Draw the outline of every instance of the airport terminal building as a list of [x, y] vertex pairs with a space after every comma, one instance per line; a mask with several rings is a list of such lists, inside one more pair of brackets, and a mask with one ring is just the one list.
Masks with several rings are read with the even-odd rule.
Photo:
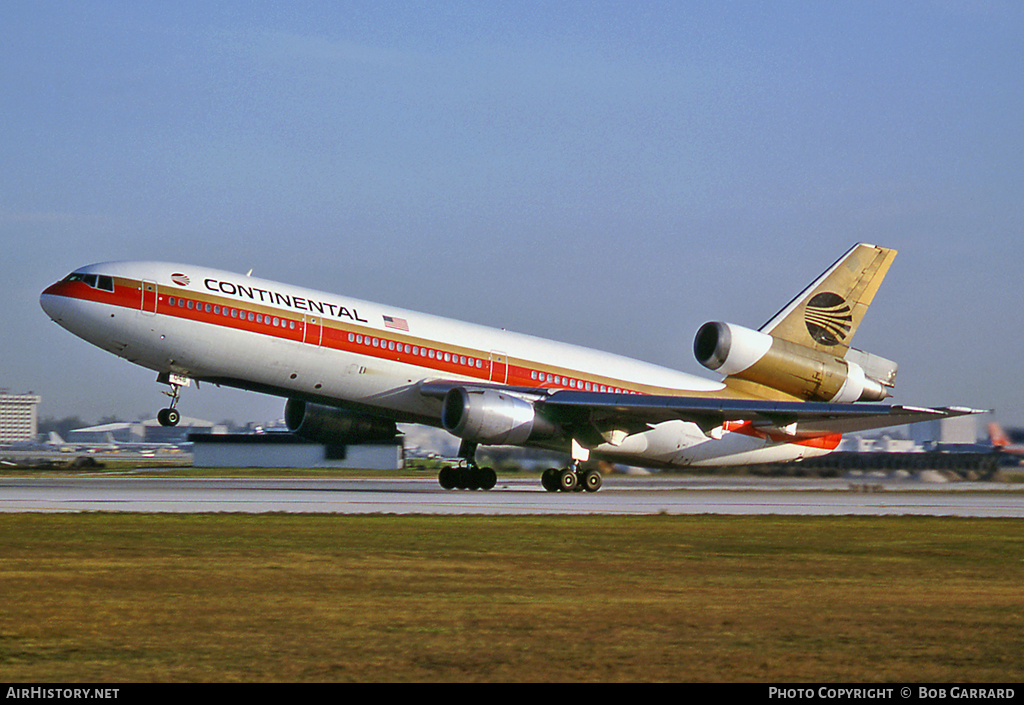
[[14, 443], [35, 440], [38, 432], [38, 406], [41, 400], [38, 395], [30, 394], [12, 394], [6, 389], [0, 389], [0, 443]]

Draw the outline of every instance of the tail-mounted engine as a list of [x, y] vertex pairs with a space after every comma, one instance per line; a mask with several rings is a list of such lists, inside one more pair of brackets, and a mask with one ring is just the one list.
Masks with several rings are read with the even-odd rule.
[[394, 421], [379, 417], [360, 414], [341, 409], [312, 404], [299, 400], [289, 399], [285, 407], [285, 421], [288, 429], [302, 438], [323, 444], [341, 444], [391, 440], [399, 433]]
[[493, 389], [476, 389], [457, 387], [448, 391], [444, 398], [442, 410], [442, 424], [445, 430], [466, 441], [488, 445], [519, 445], [531, 440], [551, 438], [558, 435], [559, 429], [536, 412], [534, 405], [526, 399]]
[[896, 372], [896, 363], [852, 349], [842, 358], [730, 323], [708, 322], [698, 330], [694, 343], [694, 354], [701, 364], [726, 376], [762, 385], [805, 400], [838, 402], [879, 401], [888, 397]]

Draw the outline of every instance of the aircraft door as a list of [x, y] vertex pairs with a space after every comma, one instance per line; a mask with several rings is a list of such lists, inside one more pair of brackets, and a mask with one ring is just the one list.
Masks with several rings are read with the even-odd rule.
[[322, 319], [316, 316], [305, 315], [304, 318], [304, 323], [303, 342], [308, 344], [320, 346], [322, 337]]
[[507, 382], [508, 369], [507, 356], [505, 353], [498, 351], [491, 351], [490, 356], [490, 381], [503, 384]]
[[156, 313], [157, 301], [157, 283], [150, 281], [143, 281], [141, 288], [141, 300], [140, 309], [145, 314], [152, 315]]

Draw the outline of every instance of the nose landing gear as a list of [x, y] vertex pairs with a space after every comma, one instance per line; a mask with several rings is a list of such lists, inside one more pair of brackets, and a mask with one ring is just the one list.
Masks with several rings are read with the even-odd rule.
[[191, 379], [168, 373], [160, 373], [157, 379], [158, 383], [170, 385], [171, 391], [164, 391], [163, 393], [170, 397], [171, 401], [168, 407], [160, 410], [157, 415], [157, 419], [161, 426], [168, 427], [177, 426], [180, 421], [180, 414], [175, 408], [179, 398], [179, 389], [184, 386], [189, 386]]

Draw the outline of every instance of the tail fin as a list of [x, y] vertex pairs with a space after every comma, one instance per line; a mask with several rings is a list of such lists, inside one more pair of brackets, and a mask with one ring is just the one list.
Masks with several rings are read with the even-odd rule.
[[851, 340], [896, 255], [896, 250], [861, 243], [854, 246], [759, 330], [774, 337], [840, 357], [844, 356]]
[[1010, 442], [1008, 437], [1000, 426], [994, 422], [988, 424], [988, 430], [991, 444], [995, 447], [1002, 447], [1009, 446]]

